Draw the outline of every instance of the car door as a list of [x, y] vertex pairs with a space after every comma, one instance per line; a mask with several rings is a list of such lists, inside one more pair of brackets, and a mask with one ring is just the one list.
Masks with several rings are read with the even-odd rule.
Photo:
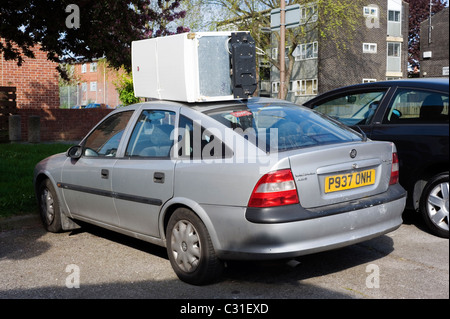
[[447, 161], [448, 157], [448, 102], [449, 98], [447, 93], [415, 88], [399, 87], [396, 90], [387, 107], [385, 112], [379, 122], [374, 123], [371, 138], [375, 140], [385, 140], [394, 142], [396, 144], [399, 158], [400, 170], [400, 179], [403, 185], [409, 188], [411, 183], [420, 175], [420, 169], [425, 169], [434, 163], [441, 163]]
[[124, 132], [134, 111], [125, 111], [111, 115], [99, 124], [89, 135], [83, 142], [83, 155], [78, 159], [68, 158], [63, 167], [61, 179], [61, 185], [64, 198], [73, 216], [81, 219], [85, 219], [111, 225], [118, 225], [119, 221], [114, 204], [111, 183], [111, 175], [115, 162], [117, 161], [116, 154]]
[[128, 142], [122, 158], [118, 159], [114, 164], [112, 182], [112, 188], [115, 195], [114, 201], [120, 221], [121, 228], [156, 238], [160, 238], [158, 223], [160, 211], [163, 204], [173, 196], [173, 185], [175, 161], [171, 155], [175, 135], [174, 130], [177, 119], [177, 107], [160, 105], [141, 110]]

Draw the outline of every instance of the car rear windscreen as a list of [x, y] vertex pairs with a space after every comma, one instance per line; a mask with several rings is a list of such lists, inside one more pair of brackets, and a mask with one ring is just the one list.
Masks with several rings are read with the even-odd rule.
[[338, 122], [329, 118], [322, 114], [306, 108], [294, 104], [281, 102], [267, 104], [250, 102], [245, 105], [227, 107], [206, 112], [206, 114], [213, 118], [227, 127], [242, 135], [263, 150], [270, 152], [276, 151], [280, 152], [314, 146], [330, 144], [342, 143], [361, 140], [361, 136], [352, 130]]

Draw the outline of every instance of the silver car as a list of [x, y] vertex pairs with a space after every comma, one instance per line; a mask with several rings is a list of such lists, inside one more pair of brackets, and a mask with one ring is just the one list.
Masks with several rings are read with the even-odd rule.
[[247, 100], [190, 104], [162, 101], [154, 101], [137, 104], [112, 111], [76, 146], [71, 147], [66, 154], [57, 154], [37, 164], [34, 174], [34, 184], [44, 224], [49, 231], [56, 232], [75, 228], [78, 221], [87, 222], [166, 247], [172, 267], [181, 280], [196, 285], [209, 283], [219, 278], [226, 260], [257, 260], [291, 258], [350, 245], [393, 231], [401, 225], [406, 193], [398, 182], [398, 162], [395, 144], [388, 142], [372, 141], [336, 121], [305, 107], [274, 99], [252, 98]]

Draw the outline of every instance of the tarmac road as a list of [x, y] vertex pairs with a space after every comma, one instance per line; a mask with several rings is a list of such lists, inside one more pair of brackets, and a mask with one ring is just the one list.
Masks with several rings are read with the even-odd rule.
[[255, 300], [259, 303], [274, 299], [387, 299], [391, 298], [422, 299], [449, 299], [449, 241], [426, 233], [420, 220], [411, 217], [396, 231], [370, 241], [333, 251], [302, 257], [295, 260], [258, 263], [248, 262], [237, 262], [229, 263], [222, 280], [215, 284], [202, 287], [192, 286], [178, 280], [171, 268], [165, 249], [131, 238], [93, 227], [85, 227], [72, 232], [57, 234], [45, 232], [36, 217], [10, 227], [3, 225], [0, 235], [0, 299], [45, 298], [126, 298], [175, 299], [182, 303], [195, 299]]

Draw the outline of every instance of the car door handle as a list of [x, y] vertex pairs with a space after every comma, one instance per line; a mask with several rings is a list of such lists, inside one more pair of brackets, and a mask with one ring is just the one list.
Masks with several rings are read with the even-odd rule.
[[156, 183], [164, 183], [165, 179], [165, 174], [162, 172], [156, 172], [154, 173], [154, 177], [153, 181]]
[[109, 170], [107, 169], [102, 169], [101, 172], [101, 178], [104, 179], [108, 179], [109, 177]]

